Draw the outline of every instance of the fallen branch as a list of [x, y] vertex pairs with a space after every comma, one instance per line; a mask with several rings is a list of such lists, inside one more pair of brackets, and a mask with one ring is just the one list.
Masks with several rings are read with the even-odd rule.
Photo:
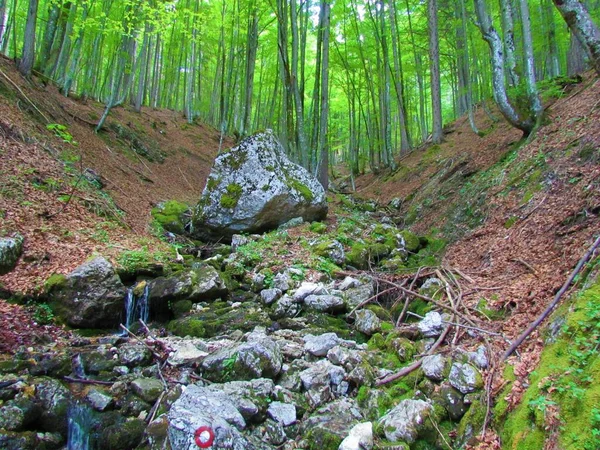
[[96, 385], [112, 386], [115, 382], [110, 382], [97, 380], [93, 380], [80, 378], [75, 378], [67, 376], [64, 376], [63, 379], [68, 382], [75, 383], [85, 384]]
[[132, 332], [126, 327], [122, 324], [120, 324], [120, 328], [122, 329], [135, 339], [142, 344], [150, 351], [152, 355], [160, 361], [164, 361], [164, 357], [158, 353], [153, 349], [145, 342]]
[[45, 119], [48, 124], [51, 123], [51, 120], [47, 118], [39, 108], [35, 105], [33, 101], [28, 98], [27, 96], [14, 81], [7, 76], [2, 70], [0, 70], [0, 74], [9, 81], [12, 85], [12, 86], [16, 88], [18, 92], [22, 95], [24, 99], [30, 103], [33, 108]]
[[518, 347], [541, 323], [549, 315], [559, 302], [572, 283], [574, 279], [600, 244], [600, 235], [579, 261], [577, 265], [567, 280], [563, 285], [556, 295], [554, 299], [550, 304], [534, 322], [523, 332], [504, 354], [503, 360], [506, 360]]

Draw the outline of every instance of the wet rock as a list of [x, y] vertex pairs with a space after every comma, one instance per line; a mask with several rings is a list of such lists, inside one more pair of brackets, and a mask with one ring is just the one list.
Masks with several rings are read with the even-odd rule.
[[394, 408], [387, 413], [379, 421], [383, 428], [386, 438], [391, 441], [404, 441], [410, 444], [416, 441], [419, 436], [420, 432], [424, 430], [426, 420], [433, 412], [433, 406], [428, 402], [421, 400], [414, 400], [408, 399], [402, 401]]
[[43, 430], [51, 432], [58, 432], [64, 435], [67, 433], [67, 419], [70, 400], [70, 391], [61, 383], [55, 379], [45, 378], [36, 385], [36, 399], [42, 409], [42, 413], [39, 421]]
[[181, 271], [167, 277], [160, 277], [153, 280], [148, 283], [149, 289], [149, 295], [150, 309], [153, 315], [158, 315], [162, 317], [168, 317], [170, 313], [169, 302], [172, 302], [185, 299], [193, 302], [197, 302], [205, 300], [212, 300], [227, 295], [227, 288], [218, 271], [212, 266], [206, 264], [202, 264], [192, 269]]
[[120, 346], [118, 350], [118, 354], [120, 363], [129, 367], [144, 366], [150, 363], [151, 359], [151, 354], [145, 345], [137, 342], [133, 343], [127, 343]]
[[0, 276], [8, 273], [13, 270], [17, 263], [17, 262], [23, 251], [24, 238], [19, 233], [14, 237], [6, 237], [0, 238]]
[[360, 310], [355, 312], [355, 323], [354, 325], [357, 330], [369, 336], [374, 334], [381, 330], [381, 321], [373, 311], [369, 310]]
[[324, 191], [321, 185], [308, 171], [289, 161], [272, 131], [268, 130], [245, 139], [236, 147], [222, 152], [216, 158], [194, 218], [194, 228], [201, 239], [216, 240], [224, 238], [228, 241], [235, 234], [242, 232], [260, 232], [275, 228], [293, 218], [301, 217], [306, 221], [321, 220], [327, 215], [327, 205]]
[[164, 390], [164, 386], [161, 381], [151, 378], [138, 378], [131, 382], [131, 388], [134, 393], [143, 400], [149, 403], [155, 402], [163, 391]]
[[245, 450], [251, 447], [246, 438], [239, 432], [246, 427], [246, 422], [229, 396], [222, 392], [215, 392], [203, 387], [192, 385], [187, 388], [182, 395], [172, 406], [168, 414], [168, 435], [172, 450], [196, 450], [195, 433], [201, 427], [210, 427], [216, 436], [212, 448], [224, 448], [236, 450]]
[[435, 337], [439, 336], [443, 332], [444, 326], [441, 314], [435, 311], [431, 311], [425, 315], [424, 319], [418, 322], [418, 327], [421, 333], [425, 337]]
[[127, 450], [135, 448], [141, 443], [146, 426], [145, 422], [142, 420], [134, 417], [133, 419], [106, 427], [101, 434], [100, 442], [103, 444], [103, 448], [114, 450]]
[[324, 334], [315, 336], [309, 334], [304, 337], [305, 345], [304, 347], [305, 351], [315, 356], [326, 356], [328, 351], [340, 343], [340, 339], [338, 337], [335, 333], [324, 333]]
[[347, 437], [341, 443], [338, 450], [369, 450], [373, 448], [373, 428], [371, 422], [366, 422], [355, 425], [350, 431]]
[[[111, 372], [119, 363], [118, 359], [114, 359], [112, 352], [110, 352], [105, 348], [99, 347], [98, 350], [86, 353], [82, 353], [79, 361], [81, 361], [83, 369], [86, 374], [98, 375], [102, 372]], [[78, 359], [76, 355], [72, 360], [73, 372], [77, 375], [79, 375]]]
[[443, 384], [438, 394], [433, 398], [441, 404], [448, 413], [449, 416], [452, 421], [457, 422], [463, 417], [468, 408], [464, 401], [463, 396], [459, 391], [447, 384]]
[[278, 402], [272, 402], [269, 406], [267, 412], [270, 418], [271, 418], [276, 422], [280, 423], [284, 426], [288, 426], [293, 424], [297, 421], [296, 408], [294, 404]]
[[434, 381], [442, 381], [445, 377], [446, 373], [446, 369], [448, 361], [444, 356], [439, 354], [424, 357], [422, 363], [421, 367], [426, 377]]
[[308, 295], [304, 300], [305, 306], [310, 309], [321, 312], [334, 313], [343, 311], [345, 308], [345, 303], [342, 297], [331, 295]]
[[282, 295], [282, 291], [279, 289], [265, 289], [260, 292], [261, 299], [263, 304], [269, 306], [279, 299]]
[[30, 398], [23, 396], [19, 396], [4, 403], [0, 408], [0, 429], [4, 428], [5, 430], [12, 431], [19, 431], [24, 429], [39, 418], [42, 412], [40, 407]]
[[458, 389], [462, 394], [467, 394], [483, 387], [483, 380], [480, 373], [478, 372], [476, 368], [469, 364], [463, 364], [455, 362], [452, 365], [448, 379], [449, 383], [455, 388]]
[[47, 284], [54, 278], [54, 282], [50, 283], [48, 295], [54, 313], [71, 326], [79, 328], [117, 328], [124, 302], [126, 289], [114, 270], [113, 266], [104, 257], [96, 257], [80, 266], [65, 277], [55, 275], [48, 280]]
[[112, 396], [108, 395], [100, 390], [96, 389], [91, 389], [88, 393], [86, 398], [88, 402], [92, 407], [94, 409], [98, 411], [104, 411], [108, 409], [113, 406], [114, 400]]

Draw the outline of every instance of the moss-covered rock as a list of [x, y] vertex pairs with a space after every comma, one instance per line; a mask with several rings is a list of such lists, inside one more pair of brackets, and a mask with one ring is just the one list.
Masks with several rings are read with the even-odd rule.
[[166, 230], [176, 234], [184, 234], [185, 232], [186, 223], [189, 219], [190, 214], [190, 207], [184, 203], [173, 200], [159, 203], [151, 212], [153, 218]]

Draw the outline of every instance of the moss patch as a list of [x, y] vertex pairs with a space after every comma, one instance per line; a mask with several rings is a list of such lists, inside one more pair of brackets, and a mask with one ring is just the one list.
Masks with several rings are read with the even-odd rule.
[[221, 206], [225, 208], [232, 209], [236, 207], [238, 202], [241, 197], [243, 190], [242, 186], [236, 183], [230, 183], [226, 188], [226, 193], [221, 196], [220, 202]]
[[314, 194], [310, 188], [296, 179], [287, 179], [287, 186], [295, 190], [303, 197], [306, 202], [310, 203], [314, 198]]

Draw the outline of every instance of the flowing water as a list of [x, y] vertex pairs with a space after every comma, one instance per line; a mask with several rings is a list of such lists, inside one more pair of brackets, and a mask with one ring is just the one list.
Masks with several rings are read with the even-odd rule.
[[87, 405], [78, 403], [74, 403], [68, 410], [68, 427], [67, 450], [92, 450], [91, 434], [91, 430], [93, 422], [93, 410]]
[[[150, 311], [149, 298], [149, 286], [146, 284], [142, 295], [136, 299], [134, 292], [134, 286], [129, 288], [125, 299], [125, 325], [128, 329], [136, 322], [140, 319], [147, 323]], [[125, 335], [126, 332], [122, 331]]]

